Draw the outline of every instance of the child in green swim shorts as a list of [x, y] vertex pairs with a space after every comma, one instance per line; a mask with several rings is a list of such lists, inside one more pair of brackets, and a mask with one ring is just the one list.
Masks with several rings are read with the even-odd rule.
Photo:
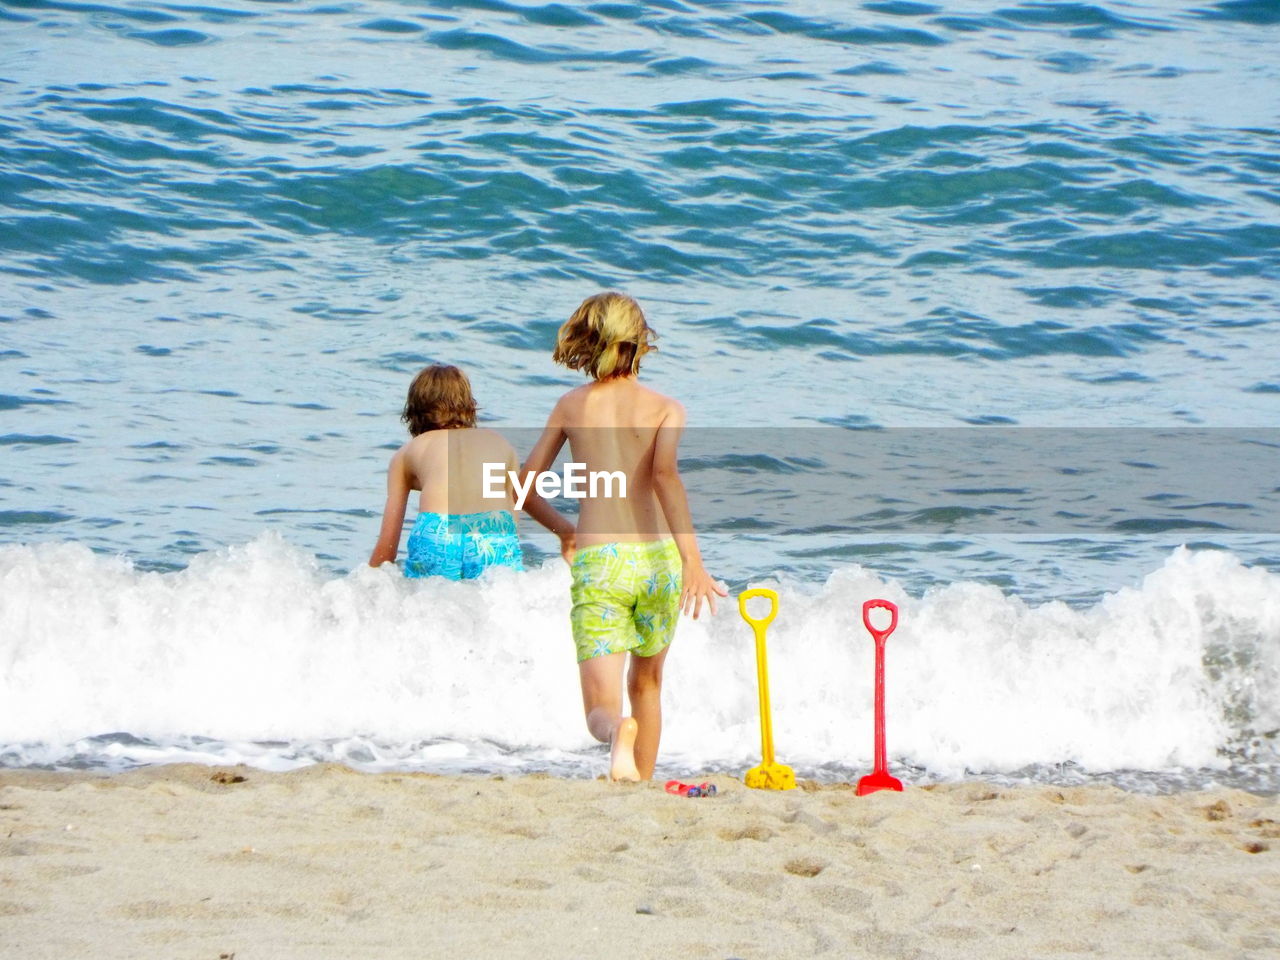
[[[609, 291], [586, 298], [560, 329], [553, 360], [571, 369], [585, 371], [593, 380], [566, 393], [557, 403], [522, 470], [522, 483], [533, 490], [533, 476], [549, 470], [567, 439], [574, 463], [583, 463], [588, 474], [621, 474], [626, 482], [582, 498], [572, 554], [571, 618], [588, 729], [596, 739], [611, 744], [610, 778], [620, 780], [650, 779], [655, 765], [661, 732], [661, 688], [663, 668], [680, 611], [698, 618], [705, 603], [712, 613], [727, 590], [705, 571], [677, 463], [678, 443], [687, 418], [679, 402], [641, 385], [637, 379], [641, 359], [652, 347], [653, 333], [635, 299]], [[623, 715], [623, 671], [631, 714]]]
[[636, 542], [613, 542], [577, 549], [571, 568], [573, 577], [571, 623], [579, 662], [616, 653], [630, 653], [637, 657], [651, 657], [662, 652], [674, 637], [681, 590], [681, 558], [673, 539]]

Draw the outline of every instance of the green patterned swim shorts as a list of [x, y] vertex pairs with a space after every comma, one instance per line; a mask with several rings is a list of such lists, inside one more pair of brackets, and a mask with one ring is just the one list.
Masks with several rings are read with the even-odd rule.
[[572, 566], [571, 621], [578, 662], [613, 653], [630, 652], [636, 656], [649, 657], [660, 653], [673, 639], [680, 606], [682, 561], [673, 539], [651, 541], [608, 543], [578, 549]]

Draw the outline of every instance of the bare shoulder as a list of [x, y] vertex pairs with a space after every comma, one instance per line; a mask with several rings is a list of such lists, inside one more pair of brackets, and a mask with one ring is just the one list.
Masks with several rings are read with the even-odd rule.
[[571, 408], [582, 404], [591, 391], [593, 383], [589, 382], [573, 388], [565, 392], [558, 400], [556, 406], [558, 408]]
[[508, 439], [500, 431], [490, 428], [481, 428], [473, 428], [473, 433], [479, 443], [491, 449], [499, 448], [510, 449], [511, 445]]
[[637, 382], [632, 382], [629, 386], [630, 395], [627, 403], [633, 415], [639, 418], [636, 422], [655, 427], [683, 427], [685, 413], [683, 405], [677, 400], [658, 391]]
[[393, 457], [393, 464], [399, 461], [410, 471], [414, 473], [439, 455], [438, 451], [445, 449], [447, 431], [434, 430], [418, 434], [405, 443]]
[[396, 455], [407, 458], [412, 458], [420, 455], [437, 443], [444, 432], [437, 430], [423, 432], [413, 437], [402, 446]]
[[679, 404], [675, 399], [637, 381], [633, 381], [631, 387], [635, 392], [636, 396], [645, 402], [649, 403], [666, 405], [667, 404]]
[[646, 393], [646, 400], [656, 412], [664, 424], [675, 425], [683, 424], [687, 413], [682, 403], [674, 398], [646, 387], [640, 387]]
[[407, 441], [392, 453], [389, 463], [392, 465], [403, 462], [409, 457], [414, 444], [418, 438], [414, 437]]
[[557, 401], [550, 415], [549, 420], [562, 422], [575, 420], [584, 407], [591, 385], [587, 383], [571, 389], [562, 395]]
[[387, 469], [388, 479], [389, 484], [395, 480], [408, 480], [413, 474], [412, 466], [413, 450], [414, 441], [418, 438], [413, 438], [402, 445], [390, 456]]

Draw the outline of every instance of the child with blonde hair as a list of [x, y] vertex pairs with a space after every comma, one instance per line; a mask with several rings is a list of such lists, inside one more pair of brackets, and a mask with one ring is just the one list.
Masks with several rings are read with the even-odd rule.
[[[717, 597], [728, 593], [704, 568], [676, 460], [686, 416], [682, 404], [637, 382], [641, 360], [653, 347], [654, 334], [635, 299], [614, 291], [587, 297], [559, 330], [553, 361], [588, 374], [592, 381], [567, 392], [557, 403], [523, 469], [523, 484], [550, 467], [567, 439], [574, 462], [584, 463], [588, 472], [622, 472], [625, 490], [582, 498], [575, 536], [571, 543], [571, 626], [576, 647], [587, 727], [595, 738], [611, 745], [610, 776], [616, 780], [650, 779], [655, 765], [661, 732], [661, 689], [663, 669], [680, 610], [698, 617], [705, 603], [714, 614]], [[623, 668], [631, 714], [623, 715]]]

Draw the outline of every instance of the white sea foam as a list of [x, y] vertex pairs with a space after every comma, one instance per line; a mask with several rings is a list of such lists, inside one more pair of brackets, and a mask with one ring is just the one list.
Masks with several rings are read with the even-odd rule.
[[[310, 556], [270, 533], [246, 545], [201, 556], [181, 573], [138, 572], [125, 559], [102, 557], [77, 544], [0, 547], [0, 755], [7, 764], [160, 762], [181, 759], [283, 768], [323, 758], [371, 768], [510, 770], [599, 765], [599, 756], [584, 729], [568, 624], [568, 574], [559, 561], [524, 574], [499, 569], [482, 582], [408, 581], [387, 568], [331, 579]], [[1079, 610], [1057, 603], [1031, 607], [991, 586], [959, 582], [915, 598], [860, 566], [841, 568], [822, 585], [775, 581], [783, 599], [768, 637], [775, 738], [779, 760], [801, 768], [866, 768], [871, 753], [872, 643], [859, 621], [862, 600], [881, 596], [901, 605], [900, 625], [886, 646], [889, 755], [943, 777], [1069, 763], [1088, 771], [1224, 768], [1280, 726], [1280, 576], [1241, 564], [1231, 553], [1179, 550], [1141, 583]], [[713, 620], [683, 621], [667, 668], [663, 761], [681, 767], [737, 767], [758, 761], [759, 743], [752, 636], [729, 597]]]

